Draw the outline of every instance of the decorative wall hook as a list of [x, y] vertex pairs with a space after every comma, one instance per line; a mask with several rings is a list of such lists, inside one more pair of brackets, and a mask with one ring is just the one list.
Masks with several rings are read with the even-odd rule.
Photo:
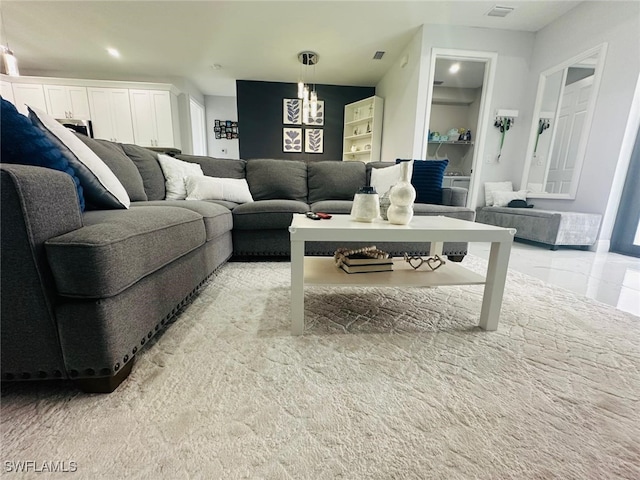
[[518, 115], [518, 110], [506, 110], [502, 109], [496, 111], [496, 117], [495, 121], [494, 126], [500, 130], [501, 134], [501, 138], [498, 156], [497, 159], [499, 162], [501, 155], [502, 149], [506, 132], [514, 125], [515, 119]]

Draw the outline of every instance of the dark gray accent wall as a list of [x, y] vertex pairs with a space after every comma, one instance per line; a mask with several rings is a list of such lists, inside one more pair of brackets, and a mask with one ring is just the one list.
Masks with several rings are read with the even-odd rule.
[[321, 128], [324, 132], [324, 152], [320, 154], [304, 153], [304, 146], [302, 153], [283, 152], [283, 128], [290, 127], [307, 128], [306, 126], [288, 125], [283, 124], [283, 99], [288, 98], [297, 98], [297, 83], [268, 82], [237, 80], [237, 102], [239, 133], [239, 146], [240, 158], [247, 160], [255, 158], [277, 158], [307, 161], [333, 160], [340, 161], [342, 156], [344, 105], [375, 95], [375, 87], [365, 87], [322, 85], [316, 85], [319, 100], [324, 100], [325, 116], [324, 126], [317, 126], [309, 128]]

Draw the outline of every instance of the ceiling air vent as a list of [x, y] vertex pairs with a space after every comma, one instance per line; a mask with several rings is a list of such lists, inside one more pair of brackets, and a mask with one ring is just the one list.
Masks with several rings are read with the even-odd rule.
[[373, 57], [374, 60], [378, 60], [382, 59], [382, 58], [385, 53], [384, 51], [376, 51]]
[[515, 8], [513, 7], [501, 6], [496, 5], [490, 10], [486, 13], [487, 16], [500, 17], [504, 17], [506, 16], [515, 10]]

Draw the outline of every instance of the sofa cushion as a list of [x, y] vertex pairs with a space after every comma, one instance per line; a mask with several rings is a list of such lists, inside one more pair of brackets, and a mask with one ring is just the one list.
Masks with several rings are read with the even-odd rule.
[[165, 179], [163, 175], [162, 170], [158, 162], [156, 153], [143, 147], [131, 144], [122, 144], [123, 152], [133, 161], [139, 172], [142, 178], [145, 191], [148, 200], [160, 200], [164, 199], [166, 194], [165, 187]]
[[309, 205], [303, 202], [292, 200], [261, 200], [243, 204], [236, 207], [233, 211], [233, 218], [234, 230], [288, 229], [291, 224], [293, 213], [305, 213], [310, 210]]
[[272, 199], [293, 200], [301, 202], [307, 202], [307, 166], [304, 162], [298, 161], [274, 159], [254, 159], [248, 161], [246, 167], [246, 176], [252, 196], [254, 200], [268, 200]]
[[60, 149], [56, 147], [41, 130], [35, 127], [27, 117], [19, 113], [13, 104], [0, 98], [1, 103], [0, 140], [0, 160], [5, 163], [39, 166], [61, 171], [69, 175], [75, 183], [80, 208], [82, 212], [85, 206], [82, 186], [74, 170]]
[[174, 157], [181, 160], [199, 164], [203, 172], [206, 176], [227, 178], [236, 178], [238, 179], [245, 178], [246, 168], [246, 161], [237, 159], [225, 159], [193, 155], [179, 154]]
[[45, 247], [58, 292], [64, 296], [86, 298], [103, 298], [117, 295], [141, 279], [204, 244], [206, 239], [205, 226], [201, 215], [184, 208], [154, 206], [134, 208], [126, 210], [106, 210], [86, 212], [83, 219], [85, 226], [71, 232], [50, 239], [45, 242]]
[[440, 215], [470, 221], [474, 221], [475, 217], [475, 211], [471, 209], [461, 206], [454, 206], [431, 204], [421, 204], [415, 203], [413, 207], [414, 209], [414, 215], [419, 216], [423, 215], [430, 216], [436, 216]]
[[229, 209], [221, 205], [209, 202], [201, 201], [169, 200], [159, 200], [157, 201], [152, 201], [132, 203], [131, 207], [164, 207], [169, 206], [183, 208], [198, 213], [203, 217], [206, 230], [206, 240], [210, 241], [233, 229], [233, 220], [231, 212]]
[[350, 214], [353, 203], [353, 200], [326, 200], [311, 204], [311, 211], [315, 212], [319, 212], [333, 214]]
[[355, 194], [359, 188], [366, 185], [366, 168], [364, 163], [360, 162], [320, 161], [307, 164], [308, 174], [308, 199], [309, 203], [313, 203], [326, 200], [353, 200]]
[[126, 191], [119, 180], [102, 160], [70, 131], [45, 112], [28, 107], [30, 119], [63, 153], [76, 173], [82, 186], [87, 208], [129, 208], [130, 200]]
[[131, 201], [143, 201], [147, 199], [141, 175], [133, 162], [124, 152], [121, 145], [116, 143], [105, 140], [91, 138], [79, 133], [75, 133], [76, 137], [86, 145], [105, 163], [120, 181], [127, 192]]

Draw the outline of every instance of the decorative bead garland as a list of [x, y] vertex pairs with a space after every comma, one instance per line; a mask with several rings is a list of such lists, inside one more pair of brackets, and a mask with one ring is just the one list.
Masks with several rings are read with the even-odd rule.
[[343, 265], [345, 258], [353, 255], [360, 254], [369, 257], [373, 259], [384, 259], [389, 258], [389, 253], [383, 251], [378, 249], [377, 249], [375, 245], [371, 246], [356, 249], [338, 248], [334, 254], [334, 260], [337, 267]]

